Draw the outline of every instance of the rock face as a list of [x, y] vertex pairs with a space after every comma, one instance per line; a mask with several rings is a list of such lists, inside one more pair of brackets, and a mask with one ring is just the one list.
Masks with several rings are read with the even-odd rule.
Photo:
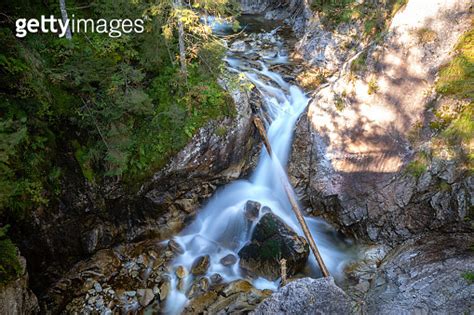
[[294, 30], [299, 33], [303, 31], [306, 21], [310, 18], [311, 14], [304, 0], [290, 0], [286, 1], [270, 0], [240, 0], [241, 10], [243, 14], [251, 14], [253, 15], [258, 14], [263, 16], [267, 19], [281, 20], [285, 20], [288, 24], [292, 25]]
[[261, 303], [252, 314], [258, 315], [273, 314], [352, 314], [351, 300], [340, 288], [336, 286], [332, 277], [318, 279], [306, 278], [293, 281], [281, 288], [275, 293]]
[[[427, 119], [425, 111], [427, 104], [434, 100], [430, 92], [440, 66], [451, 58], [450, 54], [460, 35], [470, 26], [469, 1], [439, 1], [427, 10], [423, 9], [424, 1], [410, 0], [405, 8], [396, 14], [383, 40], [378, 44], [371, 44], [363, 51], [367, 56], [362, 59], [367, 69], [359, 74], [349, 71], [354, 58], [341, 56], [342, 63], [321, 57], [341, 70], [330, 80], [328, 85], [315, 92], [306, 114], [298, 123], [288, 169], [290, 178], [303, 200], [304, 205], [313, 209], [313, 214], [323, 216], [337, 224], [344, 230], [370, 241], [396, 244], [416, 235], [449, 226], [463, 229], [466, 210], [471, 201], [473, 190], [473, 179], [452, 161], [441, 159], [428, 160], [426, 171], [419, 177], [405, 173], [404, 168], [414, 153], [408, 140], [412, 126], [416, 123]], [[432, 41], [420, 43], [416, 30], [431, 29], [435, 35]], [[323, 52], [327, 52], [322, 35], [316, 35]], [[370, 92], [369, 86], [375, 86], [377, 91]]]
[[39, 313], [38, 301], [34, 293], [29, 288], [28, 274], [26, 270], [26, 262], [23, 257], [19, 256], [19, 259], [22, 266], [22, 275], [17, 279], [10, 282], [5, 285], [0, 287], [0, 314], [8, 315], [27, 314], [35, 314]]
[[305, 239], [299, 236], [278, 217], [272, 213], [267, 213], [258, 222], [252, 235], [250, 243], [244, 247], [239, 252], [240, 262], [240, 266], [253, 274], [276, 280], [280, 275], [280, 268], [279, 261], [283, 258], [287, 260], [288, 275], [293, 275], [304, 267], [309, 253], [309, 247]]
[[465, 273], [474, 271], [474, 256], [469, 246], [473, 244], [474, 238], [473, 234], [462, 234], [458, 233], [450, 235], [434, 235], [405, 243], [390, 254], [381, 265], [374, 279], [367, 295], [364, 314], [402, 314], [406, 313], [429, 314], [468, 314], [474, 312], [474, 284], [463, 277]]

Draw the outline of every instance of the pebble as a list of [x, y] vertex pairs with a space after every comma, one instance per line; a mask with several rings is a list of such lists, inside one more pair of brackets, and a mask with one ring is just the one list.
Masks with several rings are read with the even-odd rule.
[[180, 279], [182, 279], [186, 276], [187, 272], [184, 266], [178, 266], [175, 272], [176, 276]]
[[102, 285], [101, 287], [100, 283], [96, 282], [94, 284], [94, 290], [99, 293], [102, 292]]

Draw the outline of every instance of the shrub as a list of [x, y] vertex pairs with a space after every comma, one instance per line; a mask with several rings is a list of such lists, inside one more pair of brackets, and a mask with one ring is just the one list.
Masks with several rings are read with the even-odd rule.
[[16, 278], [20, 275], [22, 270], [21, 265], [18, 259], [17, 253], [17, 249], [11, 241], [6, 234], [9, 226], [4, 226], [6, 227], [0, 228], [0, 285], [8, 282]]

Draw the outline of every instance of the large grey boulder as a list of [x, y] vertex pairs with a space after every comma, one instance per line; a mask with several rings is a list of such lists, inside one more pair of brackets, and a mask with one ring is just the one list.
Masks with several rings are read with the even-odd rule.
[[453, 233], [449, 235], [432, 234], [414, 241], [409, 241], [397, 248], [385, 258], [379, 269], [365, 298], [365, 314], [472, 314], [474, 310], [474, 285], [467, 275], [474, 270], [474, 256], [471, 247], [474, 242], [474, 236], [470, 233]]
[[26, 270], [26, 261], [22, 256], [18, 256], [20, 262], [22, 267], [22, 273], [20, 277], [0, 287], [0, 314], [5, 315], [12, 315], [35, 314], [39, 313], [39, 309], [37, 297], [35, 295], [29, 288], [28, 284], [29, 284], [28, 274]]
[[296, 280], [283, 287], [278, 291], [265, 300], [255, 309], [254, 314], [258, 315], [262, 314], [350, 314], [352, 308], [350, 299], [343, 290], [336, 286], [332, 277], [318, 279], [306, 278]]

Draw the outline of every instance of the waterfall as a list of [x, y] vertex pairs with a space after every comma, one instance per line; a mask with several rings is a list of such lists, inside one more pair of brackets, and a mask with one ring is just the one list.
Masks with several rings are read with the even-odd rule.
[[[238, 262], [230, 266], [223, 266], [219, 261], [229, 253], [238, 257], [238, 252], [250, 239], [252, 231], [258, 221], [250, 222], [244, 216], [244, 206], [248, 200], [258, 201], [262, 206], [267, 206], [299, 235], [304, 235], [292, 210], [283, 186], [288, 180], [285, 170], [292, 142], [293, 133], [297, 120], [307, 106], [309, 99], [299, 87], [286, 82], [280, 74], [269, 70], [267, 64], [288, 63], [287, 57], [279, 53], [273, 58], [263, 58], [256, 64], [246, 62], [246, 56], [254, 52], [250, 50], [244, 53], [227, 56], [225, 60], [230, 70], [234, 72], [243, 73], [255, 86], [261, 94], [263, 101], [263, 107], [266, 112], [265, 120], [268, 136], [273, 152], [273, 159], [263, 148], [258, 163], [250, 179], [234, 181], [218, 191], [198, 214], [194, 221], [173, 239], [184, 248], [184, 253], [174, 259], [170, 268], [171, 291], [168, 297], [165, 312], [171, 314], [179, 314], [187, 301], [184, 291], [192, 284], [192, 275], [185, 277], [184, 290], [178, 290], [176, 284], [177, 280], [173, 270], [179, 266], [184, 266], [189, 272], [195, 259], [203, 255], [210, 255], [210, 265], [206, 277], [218, 272], [226, 283], [243, 277]], [[306, 217], [308, 225], [324, 260], [330, 272], [336, 279], [342, 275], [342, 268], [351, 256], [341, 249], [340, 240], [335, 236], [336, 232], [329, 224], [318, 218]], [[261, 289], [265, 288], [274, 290], [278, 288], [278, 281], [273, 282], [259, 277], [252, 282], [255, 287]], [[318, 277], [320, 273], [315, 258], [311, 254], [308, 262], [311, 276]]]

